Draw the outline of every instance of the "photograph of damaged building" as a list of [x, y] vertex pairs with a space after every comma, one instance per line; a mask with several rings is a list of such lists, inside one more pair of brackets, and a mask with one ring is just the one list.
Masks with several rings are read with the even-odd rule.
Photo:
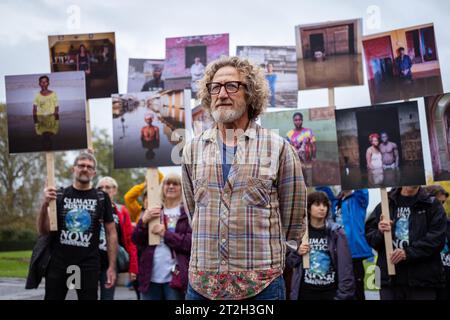
[[[342, 109], [336, 110], [336, 125], [342, 188], [346, 190], [356, 189], [421, 185], [425, 185], [425, 174], [418, 105], [417, 101], [372, 106], [360, 108]], [[385, 162], [398, 155], [397, 165]], [[383, 147], [383, 136], [388, 138], [385, 145], [392, 144], [395, 148]], [[369, 150], [373, 150], [371, 158], [369, 155]], [[375, 160], [375, 155], [380, 158]]]
[[148, 168], [179, 165], [181, 158], [181, 143], [184, 138], [185, 129], [191, 129], [190, 90], [168, 90], [164, 91], [155, 91], [116, 95], [112, 96], [114, 168], [137, 168], [141, 167]]
[[364, 37], [363, 42], [371, 100], [372, 104], [436, 95], [443, 93], [443, 88], [438, 53], [433, 24], [426, 24]]
[[329, 88], [350, 86], [363, 85], [364, 79], [362, 65], [362, 19], [350, 20], [308, 25], [300, 25], [295, 28], [296, 34], [296, 41], [298, 72], [298, 78], [299, 90]]

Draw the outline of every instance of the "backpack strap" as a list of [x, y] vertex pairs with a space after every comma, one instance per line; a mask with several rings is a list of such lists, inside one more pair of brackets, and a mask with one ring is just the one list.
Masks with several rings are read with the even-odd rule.
[[61, 187], [56, 190], [57, 197], [56, 201], [57, 207], [57, 209], [62, 209], [62, 204], [63, 198], [65, 194], [66, 189], [62, 187]]
[[[100, 218], [103, 220], [104, 215], [105, 203], [105, 193], [102, 191], [98, 189], [97, 190], [97, 200], [98, 198], [97, 214], [102, 217]], [[100, 214], [101, 212], [101, 216]]]

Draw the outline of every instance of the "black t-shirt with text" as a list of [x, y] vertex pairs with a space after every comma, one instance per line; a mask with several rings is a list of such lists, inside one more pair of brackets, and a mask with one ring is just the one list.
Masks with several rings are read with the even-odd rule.
[[[417, 202], [417, 196], [407, 197], [399, 195], [397, 203], [397, 212], [394, 213], [394, 232], [392, 233], [394, 250], [397, 249], [405, 249], [409, 246], [410, 240], [410, 232], [409, 227], [410, 217], [413, 211], [414, 204]], [[395, 280], [396, 278], [396, 284], [401, 285], [408, 285], [408, 273], [406, 264], [402, 262], [396, 265], [397, 270]]]
[[337, 277], [335, 268], [334, 268], [330, 254], [326, 228], [317, 229], [309, 225], [310, 264], [310, 268], [304, 270], [301, 287], [303, 290], [314, 291], [332, 291], [337, 289]]
[[[76, 265], [88, 269], [99, 269], [100, 265], [99, 246], [99, 240], [101, 223], [109, 223], [114, 221], [112, 211], [112, 205], [109, 197], [105, 192], [92, 189], [85, 191], [78, 190], [71, 186], [64, 190], [61, 199], [57, 201], [58, 230], [56, 238], [54, 242], [52, 254], [52, 260], [64, 268], [70, 265]], [[102, 199], [100, 199], [98, 192], [102, 193]]]

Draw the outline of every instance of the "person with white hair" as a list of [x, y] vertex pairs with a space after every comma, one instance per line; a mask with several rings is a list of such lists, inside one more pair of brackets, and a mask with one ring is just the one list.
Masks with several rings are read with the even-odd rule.
[[[112, 204], [113, 216], [118, 236], [119, 250], [119, 256], [124, 249], [127, 255], [128, 253], [129, 261], [128, 270], [118, 270], [118, 272], [124, 272], [128, 271], [130, 283], [136, 280], [138, 269], [137, 249], [132, 240], [133, 227], [132, 225], [130, 216], [127, 209], [124, 205], [118, 204], [115, 200], [118, 190], [118, 185], [115, 179], [111, 177], [102, 177], [97, 184], [97, 188], [103, 191], [109, 195]], [[100, 238], [100, 245], [99, 245], [101, 261], [100, 290], [100, 300], [114, 300], [115, 285], [109, 288], [105, 287], [106, 277], [106, 271], [108, 267], [106, 240], [104, 227], [102, 223], [101, 227]]]
[[[152, 208], [147, 208], [141, 217], [133, 233], [133, 240], [140, 250], [139, 270], [138, 281], [143, 300], [182, 300], [186, 291], [188, 282], [188, 268], [190, 256], [192, 231], [188, 221], [188, 217], [182, 204], [181, 175], [172, 173], [165, 176], [162, 182], [160, 194], [162, 207]], [[161, 244], [152, 246], [148, 245], [149, 232], [161, 236]], [[158, 219], [159, 223], [152, 226], [150, 231], [147, 224], [153, 219]]]

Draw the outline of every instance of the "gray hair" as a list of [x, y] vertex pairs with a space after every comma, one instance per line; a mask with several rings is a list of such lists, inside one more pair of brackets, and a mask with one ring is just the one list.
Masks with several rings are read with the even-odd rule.
[[251, 62], [247, 59], [234, 56], [235, 57], [222, 57], [217, 60], [210, 63], [206, 68], [205, 74], [199, 83], [199, 91], [197, 95], [201, 101], [201, 105], [206, 112], [210, 114], [211, 112], [211, 96], [208, 91], [206, 84], [211, 82], [214, 76], [219, 69], [229, 66], [234, 68], [244, 77], [247, 88], [245, 92], [249, 118], [251, 120], [255, 120], [260, 114], [264, 113], [268, 103], [268, 99], [270, 95], [269, 87], [262, 68]]
[[95, 188], [99, 188], [101, 184], [105, 182], [106, 183], [111, 185], [117, 189], [118, 189], [118, 186], [117, 182], [114, 178], [108, 176], [101, 178], [98, 182]]
[[78, 163], [78, 161], [83, 160], [88, 160], [93, 162], [94, 164], [94, 169], [95, 169], [97, 165], [97, 161], [94, 155], [90, 153], [86, 152], [81, 152], [75, 159], [73, 163], [74, 168]]

